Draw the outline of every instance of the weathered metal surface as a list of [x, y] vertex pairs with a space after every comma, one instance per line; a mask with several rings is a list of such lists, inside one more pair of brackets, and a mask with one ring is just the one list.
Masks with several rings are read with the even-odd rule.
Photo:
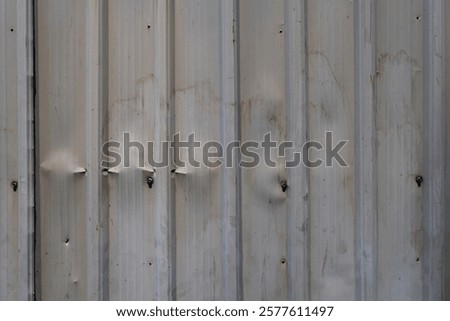
[[[445, 119], [446, 115], [445, 92], [445, 66], [448, 62], [448, 50], [446, 55], [444, 38], [445, 34], [446, 9], [445, 5], [446, 1], [445, 0], [424, 2], [424, 17], [425, 21], [424, 36], [424, 105], [425, 109], [423, 129], [424, 137], [424, 155], [423, 159], [424, 165], [424, 176], [428, 179], [428, 184], [424, 185], [424, 243], [423, 248], [424, 254], [422, 259], [424, 272], [423, 279], [424, 286], [423, 291], [423, 297], [430, 300], [439, 300], [443, 295], [445, 290], [443, 279], [445, 269], [444, 248], [450, 243], [444, 243], [445, 236], [449, 230], [445, 229], [446, 211], [445, 203], [448, 198], [448, 189], [445, 177], [445, 168], [446, 160], [445, 156], [446, 144], [446, 127], [449, 123]], [[450, 22], [447, 17], [447, 24], [450, 26]], [[447, 114], [450, 109], [447, 103]]]
[[[167, 82], [168, 72], [167, 13], [168, 7], [166, 1], [138, 1], [128, 2], [116, 0], [108, 2], [108, 76], [108, 140], [123, 141], [123, 133], [129, 133], [132, 141], [145, 142], [150, 141], [159, 142], [168, 140], [168, 95]], [[170, 294], [169, 279], [173, 266], [169, 259], [169, 203], [168, 186], [170, 173], [168, 169], [159, 169], [154, 173], [148, 170], [138, 169], [137, 157], [131, 159], [131, 168], [120, 168], [115, 172], [110, 172], [107, 177], [109, 184], [109, 248], [109, 293], [108, 299], [119, 300], [167, 300]], [[151, 176], [155, 181], [150, 189], [146, 181]], [[159, 148], [155, 159], [160, 161], [162, 152]]]
[[378, 299], [420, 299], [423, 295], [423, 232], [423, 189], [416, 184], [415, 177], [423, 174], [423, 116], [424, 108], [423, 71], [424, 67], [423, 56], [423, 1], [376, 1], [376, 15], [378, 19], [376, 29], [376, 70], [374, 79], [376, 84], [377, 164], [378, 198]]
[[2, 0], [0, 4], [0, 176], [0, 300], [29, 300], [33, 298], [33, 228], [34, 224], [33, 197], [33, 116], [32, 105], [33, 97], [32, 22], [32, 1], [20, 0], [16, 1]]
[[[274, 141], [280, 142], [285, 138], [286, 130], [285, 103], [286, 99], [284, 87], [285, 82], [284, 43], [284, 3], [280, 1], [242, 1], [239, 10], [240, 34], [240, 97], [241, 137], [242, 141], [253, 141], [260, 142], [266, 133], [271, 132]], [[244, 299], [250, 300], [287, 299], [287, 265], [286, 252], [287, 236], [286, 195], [280, 187], [280, 182], [286, 179], [284, 167], [279, 159], [273, 158], [278, 167], [270, 168], [262, 164], [253, 169], [242, 169], [242, 215], [243, 283]]]
[[[449, 56], [450, 30], [448, 2], [441, 0], [222, 0], [118, 1], [41, 0], [36, 2], [38, 158], [38, 259], [36, 284], [39, 299], [190, 300], [296, 300], [449, 299], [449, 221], [446, 215], [450, 205], [446, 183], [449, 178]], [[30, 299], [32, 291], [32, 180], [30, 167], [32, 140], [29, 46], [31, 1], [0, 1], [0, 70], [5, 71], [0, 78], [0, 299]], [[268, 131], [276, 142], [293, 141], [298, 152], [307, 139], [325, 143], [325, 131], [333, 131], [333, 141], [349, 140], [341, 154], [349, 166], [284, 168], [284, 159], [292, 159], [292, 151], [276, 160], [274, 169], [262, 164], [254, 168], [191, 168], [170, 172], [176, 167], [138, 169], [136, 153], [129, 168], [101, 169], [101, 144], [110, 140], [122, 141], [126, 131], [134, 141], [155, 141], [157, 161], [163, 157], [159, 144], [179, 131], [183, 140], [192, 132], [200, 142], [262, 141]], [[18, 180], [18, 191], [14, 193], [11, 181]], [[325, 155], [312, 151], [310, 159]], [[146, 179], [153, 178], [151, 189]]]
[[[236, 78], [235, 71], [233, 40], [233, 9], [234, 5], [232, 1], [211, 1], [205, 2], [180, 0], [174, 2], [173, 12], [174, 30], [174, 73], [173, 134], [180, 133], [182, 139], [186, 139], [189, 134], [194, 133], [196, 140], [203, 144], [210, 140], [226, 143], [235, 139], [236, 129], [235, 94], [234, 82]], [[176, 277], [174, 298], [181, 300], [238, 299], [237, 227], [236, 192], [236, 170], [223, 168], [195, 168], [188, 165], [186, 175], [175, 173], [173, 179], [175, 195]], [[202, 153], [196, 152], [197, 159], [202, 160]], [[187, 160], [187, 156], [183, 154], [182, 160]]]
[[[261, 142], [265, 134], [270, 132], [274, 141], [280, 143], [286, 140], [295, 142], [296, 150], [300, 150], [302, 142], [306, 141], [306, 112], [305, 77], [306, 73], [304, 1], [242, 1], [239, 8], [240, 34], [240, 108], [241, 140]], [[243, 299], [248, 300], [270, 300], [305, 299], [309, 298], [308, 271], [308, 192], [307, 188], [308, 176], [307, 171], [302, 167], [285, 169], [284, 160], [293, 158], [291, 153], [285, 157], [272, 157], [277, 166], [271, 167], [262, 164], [253, 169], [242, 169], [242, 230], [243, 262]], [[287, 189], [283, 190], [282, 183], [287, 183]]]
[[40, 264], [38, 272], [39, 299], [94, 300], [100, 298], [100, 258], [99, 231], [102, 227], [99, 220], [100, 183], [100, 99], [98, 87], [100, 77], [99, 68], [99, 1], [73, 1], [45, 0], [37, 2], [36, 15], [36, 33], [39, 45], [37, 49], [38, 104], [39, 148], [38, 158], [40, 203], [38, 218], [40, 232], [38, 238], [40, 245]]
[[355, 206], [354, 129], [355, 88], [354, 73], [354, 31], [353, 3], [349, 1], [308, 1], [307, 6], [308, 12], [307, 21], [308, 39], [307, 50], [309, 66], [308, 138], [325, 144], [325, 130], [333, 133], [334, 140], [350, 140], [342, 154], [349, 167], [340, 167], [335, 163], [330, 167], [320, 167], [310, 171], [310, 186], [311, 250], [311, 298], [315, 300], [331, 299], [336, 300], [344, 298], [355, 299]]

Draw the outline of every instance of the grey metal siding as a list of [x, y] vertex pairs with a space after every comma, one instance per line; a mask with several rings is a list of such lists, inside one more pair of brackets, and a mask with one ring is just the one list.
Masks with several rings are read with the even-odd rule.
[[[449, 83], [450, 3], [439, 0], [37, 0], [35, 14], [37, 81], [37, 117], [38, 221], [36, 282], [38, 300], [405, 300], [449, 299], [449, 221], [450, 199], [446, 182], [450, 179]], [[0, 0], [0, 70], [5, 71], [0, 77], [0, 299], [30, 299], [33, 291], [33, 247], [32, 110], [30, 41], [32, 1]], [[261, 141], [268, 131], [277, 142], [293, 141], [298, 151], [308, 139], [324, 143], [327, 130], [333, 132], [334, 140], [349, 140], [342, 153], [349, 167], [285, 168], [284, 161], [292, 158], [292, 152], [275, 159], [275, 169], [260, 163], [256, 168], [139, 168], [137, 154], [131, 156], [131, 167], [100, 168], [102, 146], [106, 141], [121, 140], [126, 131], [134, 141], [168, 142], [176, 132], [184, 137], [193, 132], [200, 142]], [[19, 179], [19, 192], [14, 193], [10, 182]], [[152, 189], [146, 184], [149, 176], [155, 180]], [[416, 176], [423, 176], [423, 185], [416, 184]], [[162, 159], [162, 149], [157, 149], [156, 160]], [[287, 191], [282, 191], [281, 182], [287, 181]], [[311, 158], [322, 155], [313, 151]]]
[[33, 198], [33, 114], [32, 105], [34, 92], [32, 85], [33, 81], [32, 38], [32, 1], [20, 0], [16, 1], [2, 0], [0, 4], [0, 300], [30, 300], [33, 296], [33, 227], [34, 223]]

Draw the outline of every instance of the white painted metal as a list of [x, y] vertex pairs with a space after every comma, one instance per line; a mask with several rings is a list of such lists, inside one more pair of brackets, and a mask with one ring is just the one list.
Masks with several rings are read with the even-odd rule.
[[[37, 105], [38, 231], [36, 279], [38, 299], [117, 300], [392, 300], [449, 299], [450, 222], [446, 216], [450, 205], [446, 184], [449, 178], [449, 93], [450, 4], [443, 0], [104, 0], [41, 0], [36, 2], [38, 100]], [[32, 230], [32, 180], [31, 0], [0, 0], [0, 237], [0, 299], [31, 299], [33, 289]], [[221, 142], [260, 140], [270, 131], [275, 142], [294, 141], [297, 152], [308, 139], [325, 143], [325, 131], [332, 131], [334, 141], [349, 140], [342, 153], [349, 167], [285, 168], [283, 160], [292, 158], [292, 152], [275, 160], [278, 168], [189, 168], [171, 173], [172, 166], [163, 169], [115, 168], [103, 173], [100, 166], [102, 142], [122, 139], [125, 131], [131, 133], [131, 140], [160, 143], [180, 131], [182, 139], [192, 132], [203, 143], [211, 139]], [[18, 193], [14, 193], [10, 182], [18, 180]], [[154, 177], [154, 184], [150, 190], [145, 179]], [[288, 189], [284, 193], [280, 182], [287, 180]], [[162, 149], [156, 148], [156, 159], [161, 159]], [[420, 188], [415, 177], [424, 176]], [[310, 157], [323, 156], [323, 152], [313, 152]]]
[[[29, 300], [33, 298], [34, 291], [33, 280], [33, 223], [34, 219], [33, 194], [33, 118], [32, 103], [34, 94], [33, 90], [32, 29], [32, 1], [22, 0], [15, 1], [4, 0], [0, 2], [0, 176], [0, 300]], [[17, 191], [13, 189], [12, 182], [17, 182]]]

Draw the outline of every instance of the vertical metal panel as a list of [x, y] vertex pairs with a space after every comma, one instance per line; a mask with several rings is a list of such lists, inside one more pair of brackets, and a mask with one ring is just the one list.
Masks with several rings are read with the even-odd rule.
[[[183, 141], [193, 132], [197, 141], [205, 142], [209, 139], [217, 141], [220, 137], [220, 70], [220, 52], [219, 1], [210, 1], [201, 3], [197, 1], [175, 1], [174, 11], [175, 29], [175, 110], [175, 133], [180, 133]], [[221, 257], [221, 234], [220, 169], [195, 168], [188, 165], [185, 173], [175, 173], [176, 189], [176, 265], [176, 298], [181, 300], [190, 298], [198, 300], [219, 299], [222, 292], [221, 276], [223, 267]], [[182, 152], [183, 159], [188, 160], [187, 153]]]
[[[109, 62], [109, 114], [109, 140], [123, 142], [125, 133], [130, 133], [130, 141], [143, 143], [153, 141], [157, 143], [168, 140], [167, 133], [167, 59], [166, 50], [167, 6], [164, 1], [148, 1], [144, 0], [131, 2], [109, 1]], [[131, 148], [130, 168], [126, 168], [122, 165], [109, 171], [108, 178], [110, 186], [109, 193], [109, 300], [167, 300], [169, 296], [168, 284], [170, 268], [168, 246], [168, 169], [154, 171], [151, 167], [140, 169], [136, 146]], [[162, 158], [160, 146], [156, 146], [157, 154], [153, 156], [158, 161]], [[146, 180], [153, 176], [154, 184], [150, 190]]]
[[444, 267], [443, 260], [444, 237], [445, 233], [444, 224], [446, 182], [445, 177], [445, 140], [444, 69], [444, 21], [445, 10], [444, 1], [436, 0], [424, 2], [424, 116], [423, 130], [424, 134], [424, 172], [427, 182], [424, 186], [424, 254], [423, 258], [424, 266], [424, 275], [423, 279], [424, 289], [423, 298], [430, 300], [439, 300], [443, 295], [443, 284], [442, 280]]
[[[449, 79], [450, 71], [450, 55], [448, 54], [450, 51], [450, 18], [447, 13], [450, 12], [450, 2], [445, 0], [444, 7], [445, 16], [444, 19], [444, 47], [445, 49], [443, 54], [444, 62], [444, 95], [445, 131], [445, 176], [445, 182], [450, 182], [450, 111], [450, 83]], [[450, 268], [448, 268], [450, 265], [450, 233], [447, 232], [450, 230], [450, 220], [448, 215], [446, 215], [450, 209], [450, 197], [448, 197], [449, 189], [448, 184], [446, 184], [444, 190], [445, 196], [444, 207], [444, 226], [445, 232], [444, 237], [443, 280], [443, 300], [450, 300]]]
[[[222, 289], [221, 300], [242, 300], [242, 260], [241, 245], [242, 239], [241, 230], [242, 214], [241, 209], [240, 186], [241, 178], [239, 169], [236, 167], [226, 168], [221, 168], [221, 246], [223, 251], [221, 256], [222, 270]], [[221, 90], [220, 109], [220, 141], [223, 147], [236, 141], [240, 138], [238, 99], [239, 95], [238, 80], [239, 76], [238, 57], [238, 50], [237, 46], [238, 40], [237, 8], [238, 4], [234, 1], [220, 0], [219, 9], [220, 49], [220, 86]], [[238, 160], [238, 155], [234, 155], [234, 159]]]
[[423, 269], [423, 191], [415, 182], [416, 176], [423, 175], [423, 53], [423, 1], [391, 1], [384, 0], [376, 2], [376, 15], [377, 19], [376, 34], [377, 61], [376, 72], [377, 125], [378, 183], [378, 299], [421, 299], [423, 295], [422, 273]]
[[[0, 300], [29, 300], [33, 298], [33, 219], [33, 147], [32, 122], [33, 118], [32, 105], [33, 96], [32, 25], [32, 2], [23, 0], [17, 1], [2, 0], [0, 4], [0, 68], [1, 72], [0, 81]], [[14, 191], [13, 182], [18, 184]]]
[[[285, 70], [286, 128], [286, 140], [294, 142], [295, 151], [300, 151], [303, 143], [307, 141], [308, 118], [307, 111], [308, 99], [307, 84], [306, 24], [306, 0], [285, 0], [284, 5], [285, 27], [285, 44], [284, 48]], [[309, 238], [310, 227], [309, 202], [309, 173], [307, 168], [303, 166], [298, 166], [294, 168], [286, 168], [286, 174], [288, 179], [287, 200], [287, 219], [286, 223], [287, 229], [287, 265], [288, 270], [287, 279], [287, 299], [292, 300], [309, 300], [311, 292], [310, 285], [310, 254], [309, 249], [310, 245]], [[293, 150], [289, 150], [286, 156], [286, 160], [294, 160]]]
[[[239, 15], [240, 25], [240, 55], [241, 141], [261, 141], [266, 133], [272, 133], [271, 139], [280, 143], [286, 140], [294, 142], [297, 152], [306, 140], [306, 102], [305, 1], [282, 1], [274, 2], [246, 1], [240, 3]], [[277, 164], [276, 169], [261, 165], [253, 169], [242, 169], [243, 283], [244, 299], [249, 300], [254, 299], [258, 300], [305, 299], [309, 298], [308, 239], [308, 175], [306, 169], [302, 167], [286, 169], [283, 162], [294, 158], [291, 150], [285, 158], [273, 159]], [[288, 188], [284, 193], [280, 184], [287, 180]]]
[[377, 190], [377, 176], [376, 131], [375, 84], [374, 80], [375, 72], [375, 0], [357, 0], [355, 4], [355, 122], [355, 215], [356, 242], [355, 246], [356, 266], [356, 285], [357, 289], [356, 296], [357, 300], [375, 300], [377, 296]]
[[[353, 3], [349, 1], [308, 1], [308, 50], [309, 72], [309, 139], [320, 142], [325, 146], [325, 131], [333, 132], [333, 141], [344, 140], [354, 141], [354, 47], [355, 43], [354, 34]], [[335, 163], [330, 166], [323, 165], [310, 171], [311, 178], [310, 187], [311, 229], [311, 299], [322, 300], [355, 299], [355, 189], [354, 166], [354, 147], [349, 143], [341, 152], [349, 167], [342, 167]]]
[[98, 58], [98, 18], [99, 10], [98, 1], [54, 1], [50, 0], [37, 2], [37, 38], [40, 44], [37, 49], [38, 79], [39, 132], [40, 206], [39, 214], [40, 234], [40, 295], [42, 299], [94, 300], [99, 298], [100, 285], [99, 268], [99, 182], [100, 178], [99, 163], [99, 148], [100, 138], [98, 106], [99, 97], [98, 86], [99, 69]]
[[[284, 140], [286, 133], [285, 101], [284, 26], [284, 10], [283, 1], [241, 1], [240, 6], [240, 41], [241, 133], [241, 140], [260, 142], [266, 133], [271, 133], [273, 140], [279, 142]], [[243, 287], [245, 300], [256, 300], [287, 299], [286, 222], [286, 195], [282, 190], [280, 183], [287, 178], [284, 167], [279, 159], [273, 158], [278, 167], [271, 168], [262, 164], [255, 168], [242, 168], [242, 222], [243, 244]]]
[[[179, 133], [184, 141], [190, 133], [195, 133], [195, 139], [203, 144], [210, 140], [226, 143], [235, 139], [236, 132], [234, 82], [235, 72], [233, 44], [233, 1], [175, 1], [174, 10], [174, 21], [175, 25], [174, 46], [175, 53], [174, 70], [175, 101], [174, 110], [175, 125], [173, 134]], [[186, 173], [176, 171], [174, 175], [176, 194], [176, 299], [185, 300], [237, 299], [238, 276], [237, 251], [236, 175], [234, 169], [208, 168], [187, 166]], [[197, 151], [197, 160], [201, 160], [203, 155]], [[187, 154], [182, 153], [182, 159], [187, 161]]]

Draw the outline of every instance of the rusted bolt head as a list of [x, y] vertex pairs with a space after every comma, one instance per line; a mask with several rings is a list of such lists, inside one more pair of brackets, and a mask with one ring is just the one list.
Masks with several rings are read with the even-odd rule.
[[150, 189], [151, 189], [154, 183], [154, 179], [152, 177], [148, 177], [147, 179], [147, 183]]
[[418, 187], [422, 187], [421, 186], [423, 182], [423, 177], [419, 175], [420, 176], [416, 176], [415, 180], [418, 186]]

